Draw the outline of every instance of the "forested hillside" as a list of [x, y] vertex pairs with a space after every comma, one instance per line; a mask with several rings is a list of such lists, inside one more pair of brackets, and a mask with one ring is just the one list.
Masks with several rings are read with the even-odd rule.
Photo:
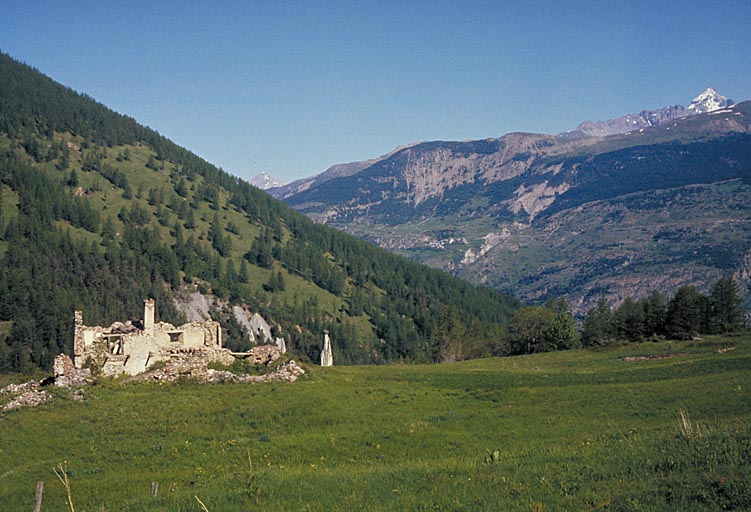
[[376, 248], [372, 245], [312, 221], [240, 179], [216, 167], [137, 122], [59, 84], [4, 54], [0, 54], [0, 333], [0, 370], [10, 372], [49, 367], [55, 354], [71, 351], [73, 309], [84, 310], [87, 323], [98, 325], [139, 316], [142, 298], [156, 298], [158, 319], [175, 323], [183, 320], [172, 302], [176, 290], [189, 285], [224, 300], [226, 310], [214, 312], [227, 327], [229, 346], [242, 349], [246, 343], [241, 328], [227, 312], [232, 305], [244, 305], [263, 314], [297, 355], [317, 359], [322, 329], [331, 330], [336, 360], [341, 363], [375, 363], [402, 359], [421, 361], [445, 359], [446, 332], [463, 332], [464, 356], [489, 354], [496, 332], [517, 304], [511, 297], [468, 283]]

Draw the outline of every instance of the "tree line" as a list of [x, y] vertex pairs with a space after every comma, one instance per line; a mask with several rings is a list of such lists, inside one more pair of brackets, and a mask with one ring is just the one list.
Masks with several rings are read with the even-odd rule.
[[706, 296], [694, 286], [687, 285], [680, 287], [668, 301], [659, 291], [653, 291], [645, 298], [637, 300], [627, 297], [615, 310], [610, 307], [603, 296], [597, 304], [587, 312], [582, 329], [582, 341], [585, 346], [605, 345], [618, 341], [634, 342], [661, 337], [682, 340], [705, 334], [726, 334], [744, 330], [746, 322], [739, 283], [731, 277], [722, 277], [715, 282]]

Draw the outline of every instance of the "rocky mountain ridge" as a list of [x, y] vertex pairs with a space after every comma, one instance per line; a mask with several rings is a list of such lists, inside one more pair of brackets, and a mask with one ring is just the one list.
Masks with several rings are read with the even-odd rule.
[[251, 178], [249, 181], [250, 184], [262, 190], [267, 190], [271, 188], [284, 186], [288, 182], [274, 177], [265, 172], [262, 172], [257, 175]]
[[[653, 282], [667, 293], [683, 284], [700, 284], [700, 280], [736, 272], [750, 247], [747, 229], [748, 206], [736, 198], [744, 197], [751, 174], [751, 102], [732, 105], [711, 91], [696, 98], [693, 111], [712, 110], [679, 117], [670, 117], [688, 109], [671, 107], [640, 116], [650, 124], [612, 135], [579, 137], [512, 132], [499, 138], [462, 142], [423, 142], [398, 150], [349, 175], [333, 177], [317, 184], [314, 178], [304, 190], [282, 196], [287, 203], [319, 222], [324, 222], [431, 265], [498, 288], [515, 292], [524, 300], [539, 301], [554, 293], [568, 296], [580, 311], [604, 293], [614, 302], [653, 288]], [[680, 204], [682, 218], [693, 218], [701, 229], [691, 231], [691, 242], [683, 249], [687, 254], [671, 259], [655, 249], [662, 243], [677, 253], [681, 220], [664, 204]], [[711, 206], [723, 213], [707, 226], [707, 215], [696, 214]], [[653, 238], [632, 235], [624, 223], [645, 228]], [[580, 214], [583, 210], [603, 217], [604, 230]], [[647, 268], [660, 268], [665, 279], [656, 281]], [[617, 232], [636, 237], [637, 246], [617, 236]], [[694, 204], [678, 201], [680, 197], [693, 197]], [[634, 211], [633, 204], [648, 204], [642, 211]], [[734, 230], [714, 229], [714, 225], [734, 226]], [[721, 201], [716, 197], [719, 189], [728, 195]], [[555, 238], [568, 240], [562, 247], [554, 243]], [[727, 187], [737, 187], [734, 194], [727, 193]], [[706, 262], [702, 254], [715, 253]], [[701, 230], [712, 235], [703, 240]]]
[[559, 136], [566, 138], [600, 137], [624, 133], [652, 126], [656, 126], [675, 119], [692, 115], [710, 112], [731, 106], [733, 101], [719, 94], [712, 87], [708, 88], [692, 100], [688, 106], [676, 105], [650, 110], [643, 110], [637, 114], [629, 114], [612, 119], [600, 121], [586, 121], [577, 126], [573, 131], [563, 133]]

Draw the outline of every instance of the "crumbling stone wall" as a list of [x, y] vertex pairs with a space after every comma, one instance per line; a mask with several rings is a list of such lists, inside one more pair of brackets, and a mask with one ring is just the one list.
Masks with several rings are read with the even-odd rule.
[[177, 327], [165, 322], [154, 323], [154, 299], [145, 299], [144, 304], [144, 320], [142, 329], [129, 322], [116, 322], [108, 327], [84, 325], [82, 312], [76, 310], [74, 319], [75, 323], [74, 346], [75, 365], [78, 369], [88, 365], [101, 369], [103, 375], [117, 375], [121, 374], [136, 375], [143, 372], [155, 363], [168, 361], [185, 353], [199, 351], [227, 351], [222, 348], [221, 327], [219, 323], [210, 319], [202, 322], [193, 322]]

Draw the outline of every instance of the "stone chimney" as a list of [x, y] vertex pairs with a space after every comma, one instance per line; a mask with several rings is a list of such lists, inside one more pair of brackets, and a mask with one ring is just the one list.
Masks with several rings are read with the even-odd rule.
[[328, 330], [324, 330], [324, 336], [323, 349], [321, 355], [321, 366], [333, 366], [333, 357], [330, 339]]
[[144, 300], [144, 330], [150, 331], [154, 329], [154, 317], [155, 303], [154, 299], [149, 298]]

